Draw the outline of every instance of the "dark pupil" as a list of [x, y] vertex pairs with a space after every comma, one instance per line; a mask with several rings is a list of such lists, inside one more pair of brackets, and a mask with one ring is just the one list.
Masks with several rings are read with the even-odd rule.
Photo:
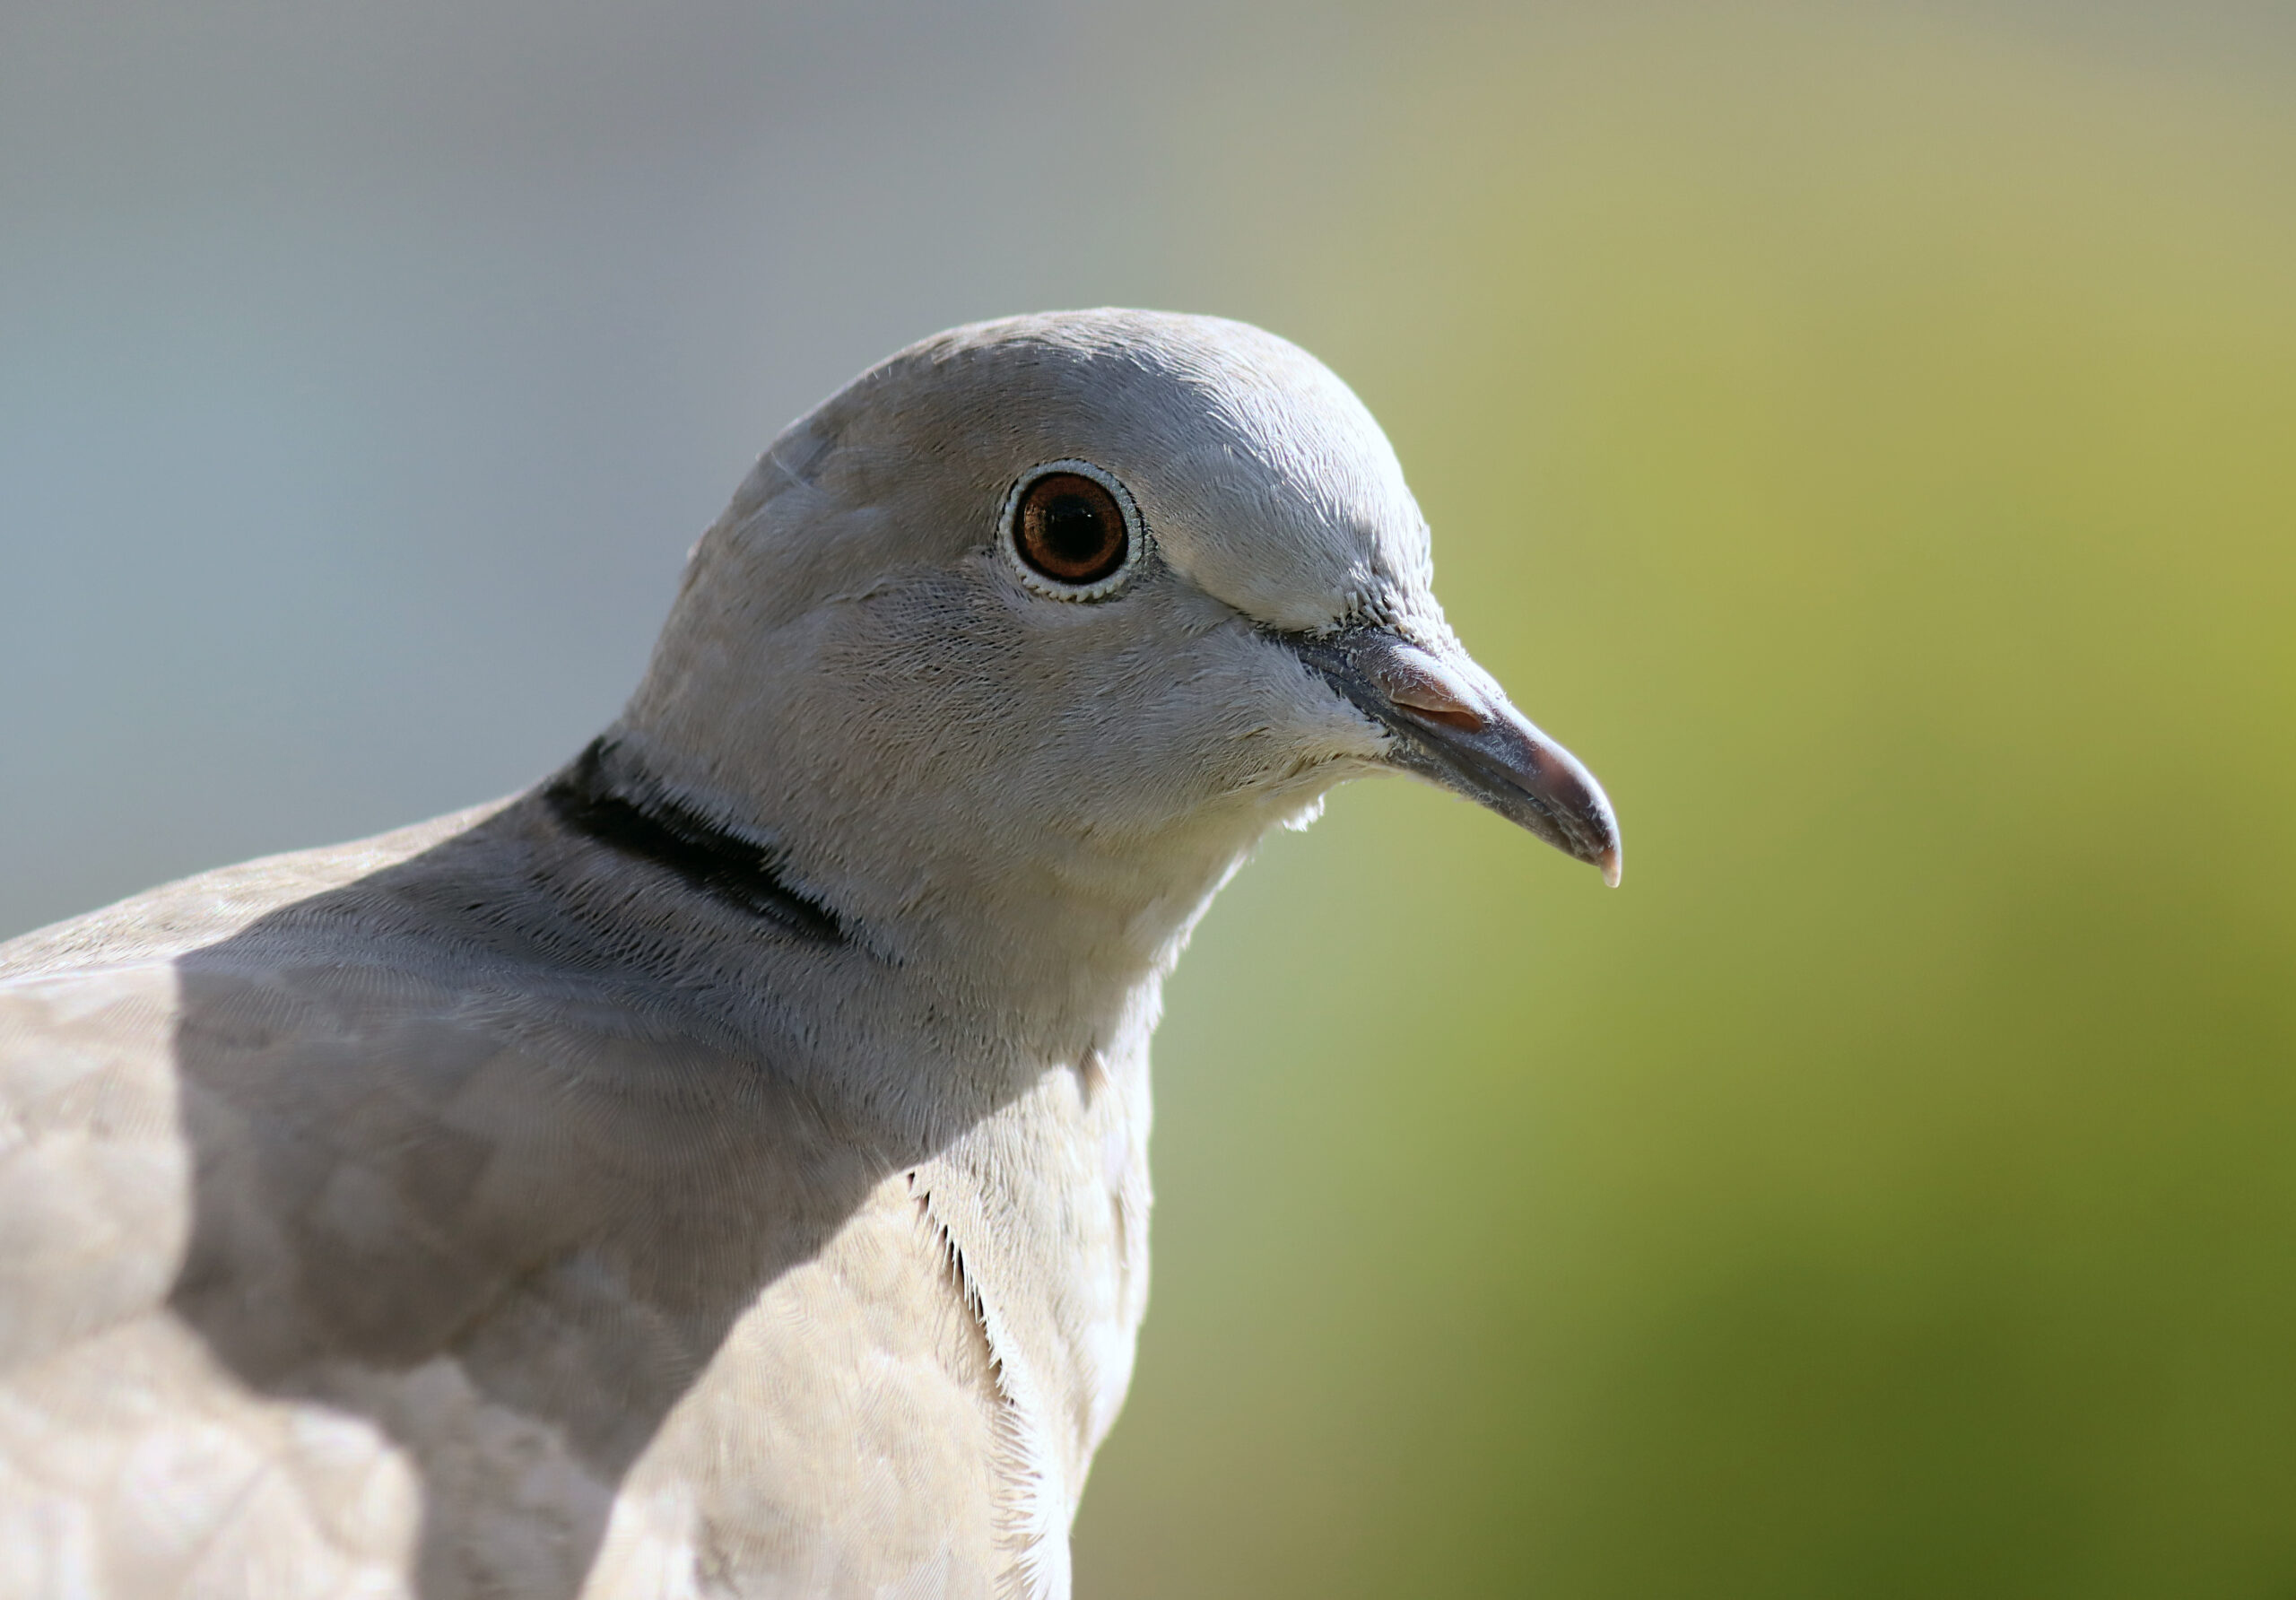
[[1043, 507], [1040, 530], [1047, 558], [1054, 562], [1078, 569], [1096, 563], [1105, 554], [1107, 537], [1098, 506], [1080, 493], [1061, 493], [1049, 498]]

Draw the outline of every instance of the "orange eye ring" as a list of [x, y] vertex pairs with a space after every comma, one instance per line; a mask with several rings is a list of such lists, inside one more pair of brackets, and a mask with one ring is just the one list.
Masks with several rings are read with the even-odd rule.
[[1004, 516], [1004, 544], [1030, 587], [1054, 597], [1074, 600], [1099, 599], [1114, 592], [1130, 577], [1144, 542], [1136, 510], [1123, 486], [1103, 470], [1083, 461], [1058, 461], [1039, 466], [1014, 485]]

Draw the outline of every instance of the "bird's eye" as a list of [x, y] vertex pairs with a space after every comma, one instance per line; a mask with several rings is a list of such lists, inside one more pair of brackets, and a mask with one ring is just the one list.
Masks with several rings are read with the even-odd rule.
[[1027, 483], [1019, 491], [1009, 519], [1012, 549], [1028, 570], [1067, 590], [1086, 589], [1107, 583], [1124, 568], [1134, 544], [1131, 520], [1110, 486], [1081, 472], [1050, 470]]

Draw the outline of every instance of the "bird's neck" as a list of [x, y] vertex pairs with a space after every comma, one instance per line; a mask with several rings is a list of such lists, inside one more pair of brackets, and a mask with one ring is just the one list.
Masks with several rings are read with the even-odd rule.
[[599, 926], [643, 922], [648, 935], [635, 952], [682, 983], [768, 1023], [803, 995], [810, 1028], [843, 1030], [812, 1041], [826, 1059], [880, 1061], [888, 1084], [930, 1064], [992, 1098], [1048, 1069], [1144, 1051], [1160, 1004], [1161, 987], [1196, 921], [1270, 820], [1251, 808], [1178, 821], [1153, 838], [1097, 835], [1089, 830], [1032, 839], [1007, 828], [944, 836], [930, 827], [902, 832], [866, 814], [821, 807], [795, 825], [767, 818], [721, 789], [681, 784], [662, 773], [638, 740], [604, 738], [535, 794], [526, 824], [548, 836], [549, 874], [576, 906], [597, 907]]

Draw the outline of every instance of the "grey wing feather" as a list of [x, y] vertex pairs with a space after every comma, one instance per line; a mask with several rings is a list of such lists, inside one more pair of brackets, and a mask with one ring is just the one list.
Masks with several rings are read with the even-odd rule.
[[1000, 1568], [989, 1469], [998, 1402], [984, 1339], [934, 1230], [903, 1185], [765, 1074], [611, 1004], [582, 1008], [497, 973], [483, 986], [248, 937], [265, 908], [372, 866], [373, 850], [304, 857], [265, 884], [178, 885], [175, 943], [223, 932], [172, 962], [86, 923], [15, 957], [0, 993], [0, 1596], [503, 1595], [992, 1594]]

